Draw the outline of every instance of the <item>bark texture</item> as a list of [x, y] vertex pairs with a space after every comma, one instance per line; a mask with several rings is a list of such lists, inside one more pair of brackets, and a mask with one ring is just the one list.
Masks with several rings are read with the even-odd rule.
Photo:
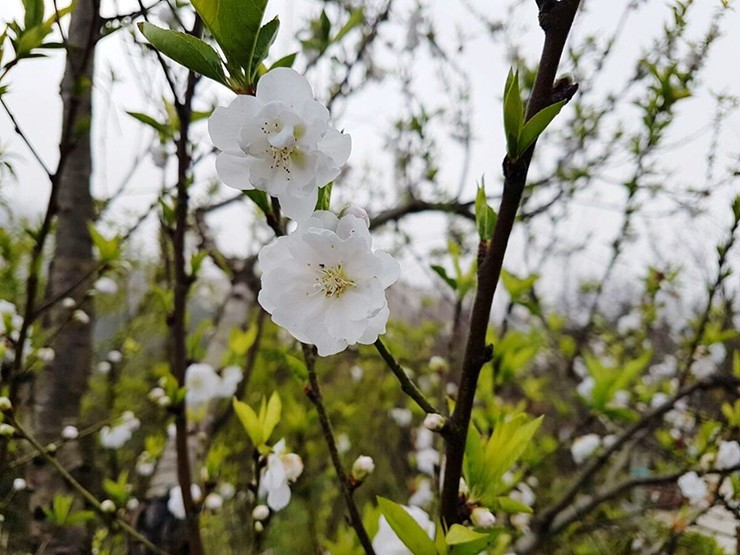
[[[95, 219], [90, 187], [92, 171], [91, 137], [93, 71], [94, 52], [100, 29], [99, 0], [78, 0], [71, 16], [67, 40], [67, 58], [61, 89], [63, 104], [63, 118], [59, 164], [51, 185], [58, 188], [57, 223], [54, 254], [49, 272], [48, 294], [53, 298], [61, 294], [72, 297], [89, 317], [89, 321], [83, 322], [72, 317], [72, 311], [58, 304], [50, 310], [45, 323], [56, 357], [36, 378], [33, 388], [33, 424], [36, 436], [42, 444], [58, 441], [65, 425], [80, 425], [80, 400], [85, 391], [92, 361], [93, 344], [92, 327], [94, 319], [92, 301], [87, 295], [91, 282], [80, 283], [81, 276], [90, 275], [94, 267], [92, 243], [87, 224]], [[69, 493], [66, 484], [50, 466], [38, 461], [31, 470], [29, 478], [32, 487], [31, 508], [35, 520], [31, 531], [34, 544], [45, 546], [44, 554], [73, 554], [89, 552], [87, 535], [83, 527], [54, 528], [44, 520], [41, 508], [49, 506], [55, 494]], [[88, 468], [79, 442], [69, 442], [58, 451], [58, 459], [84, 485], [88, 484]]]

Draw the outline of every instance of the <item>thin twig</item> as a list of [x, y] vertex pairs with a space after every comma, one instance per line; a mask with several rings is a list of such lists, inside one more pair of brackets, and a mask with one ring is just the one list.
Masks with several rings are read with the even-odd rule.
[[375, 555], [372, 543], [365, 529], [358, 509], [355, 503], [348, 476], [343, 466], [336, 443], [331, 422], [324, 405], [315, 369], [316, 357], [316, 348], [310, 345], [302, 344], [303, 352], [308, 372], [309, 385], [306, 389], [306, 395], [315, 407], [318, 414], [323, 436], [329, 450], [334, 468], [340, 483], [340, 487], [349, 513], [349, 523], [354, 529], [366, 554]]
[[379, 337], [374, 344], [379, 353], [398, 380], [401, 385], [401, 389], [405, 393], [423, 410], [427, 413], [440, 413], [424, 395], [417, 385], [411, 379], [400, 364], [390, 352]]

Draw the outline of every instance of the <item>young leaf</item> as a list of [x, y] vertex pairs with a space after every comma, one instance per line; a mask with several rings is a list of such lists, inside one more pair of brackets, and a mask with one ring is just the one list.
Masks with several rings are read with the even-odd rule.
[[259, 419], [254, 411], [249, 405], [234, 398], [232, 404], [236, 414], [246, 431], [252, 442], [256, 446], [263, 445], [264, 441], [262, 434], [262, 428]]
[[254, 190], [247, 190], [243, 191], [244, 195], [250, 198], [260, 209], [265, 214], [269, 214], [272, 212], [268, 198], [265, 191]]
[[379, 506], [383, 514], [391, 527], [398, 537], [414, 555], [438, 555], [434, 542], [407, 511], [402, 506], [382, 497], [377, 497]]
[[143, 21], [139, 26], [140, 31], [155, 48], [168, 57], [191, 70], [225, 85], [228, 83], [224, 71], [222, 61], [217, 52], [209, 45], [203, 41], [185, 33], [168, 29], [163, 29]]
[[42, 23], [44, 12], [44, 0], [23, 0], [24, 10], [25, 8], [24, 21], [24, 25], [25, 29], [29, 29]]
[[267, 57], [270, 46], [272, 45], [277, 35], [280, 23], [277, 16], [260, 29], [255, 42], [250, 68], [250, 73], [253, 82], [256, 78], [260, 63]]
[[559, 113], [567, 101], [563, 100], [547, 107], [540, 111], [525, 123], [519, 138], [518, 151], [519, 156], [523, 154], [537, 139]]
[[464, 544], [488, 538], [488, 534], [480, 533], [458, 524], [453, 524], [446, 536], [446, 543], [451, 546], [455, 545]]
[[457, 291], [458, 284], [456, 280], [448, 275], [446, 270], [444, 267], [437, 265], [431, 265], [431, 268], [453, 291]]
[[284, 67], [291, 68], [295, 60], [298, 53], [292, 53], [281, 58], [272, 64], [269, 69], [274, 69], [280, 67]]
[[226, 55], [229, 67], [234, 66], [249, 70], [266, 5], [268, 0], [192, 0], [192, 4]]
[[273, 392], [267, 405], [267, 408], [264, 420], [262, 426], [262, 435], [266, 443], [268, 441], [275, 427], [279, 423], [281, 416], [281, 401], [277, 391]]
[[161, 136], [167, 137], [171, 134], [169, 129], [167, 125], [159, 122], [150, 116], [143, 113], [128, 111], [126, 113], [142, 123], [151, 127], [157, 131]]
[[507, 80], [503, 106], [504, 110], [504, 127], [507, 143], [507, 151], [509, 156], [513, 158], [517, 158], [519, 151], [519, 138], [522, 130], [524, 114], [519, 84], [518, 72], [514, 72], [510, 70]]
[[351, 12], [348, 20], [337, 33], [331, 42], [338, 42], [355, 27], [363, 23], [364, 19], [364, 12], [362, 6], [361, 8], [356, 9]]
[[510, 497], [501, 496], [496, 498], [497, 503], [499, 509], [505, 512], [510, 513], [525, 513], [530, 514], [533, 512], [531, 508], [523, 503]]
[[489, 241], [493, 237], [493, 233], [496, 221], [496, 215], [493, 209], [488, 205], [485, 190], [484, 184], [478, 188], [475, 203], [475, 209], [476, 223], [480, 240], [485, 241]]
[[330, 208], [331, 195], [333, 186], [333, 182], [326, 185], [326, 186], [319, 188], [317, 201], [316, 205], [315, 210], [329, 210]]

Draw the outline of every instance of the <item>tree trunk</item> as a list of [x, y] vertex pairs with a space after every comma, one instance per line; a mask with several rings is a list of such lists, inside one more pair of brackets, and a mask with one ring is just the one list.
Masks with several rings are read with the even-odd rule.
[[[79, 308], [88, 315], [89, 321], [72, 317], [72, 311], [58, 304], [50, 310], [45, 325], [47, 332], [54, 339], [50, 345], [56, 352], [55, 358], [36, 378], [33, 391], [33, 426], [38, 439], [44, 445], [59, 440], [62, 428], [67, 425], [79, 425], [80, 400], [86, 388], [92, 361], [93, 343], [92, 327], [93, 319], [92, 299], [87, 296], [91, 279], [80, 284], [80, 277], [92, 274], [94, 266], [92, 243], [87, 224], [95, 219], [90, 184], [92, 171], [91, 140], [93, 65], [94, 53], [100, 30], [99, 0], [78, 0], [71, 16], [67, 40], [67, 59], [61, 89], [63, 104], [63, 118], [59, 164], [51, 185], [58, 187], [57, 223], [54, 254], [49, 271], [48, 293], [52, 297], [62, 294], [74, 298]], [[45, 545], [44, 553], [51, 554], [89, 553], [87, 533], [79, 526], [62, 528], [54, 527], [45, 521], [41, 508], [49, 506], [55, 494], [71, 494], [68, 487], [51, 466], [39, 462], [30, 470], [31, 508], [35, 521], [31, 529], [34, 544]], [[89, 483], [81, 445], [70, 441], [57, 452], [58, 460], [85, 485]]]

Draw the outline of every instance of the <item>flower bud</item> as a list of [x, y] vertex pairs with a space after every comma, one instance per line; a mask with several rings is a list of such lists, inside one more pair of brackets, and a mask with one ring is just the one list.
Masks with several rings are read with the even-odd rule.
[[351, 477], [357, 482], [362, 482], [373, 472], [375, 467], [373, 458], [368, 456], [361, 455], [353, 463], [351, 471]]
[[27, 483], [25, 479], [21, 478], [16, 478], [13, 482], [12, 487], [14, 491], [22, 491], [26, 489], [27, 489]]
[[119, 363], [123, 360], [123, 356], [121, 352], [117, 350], [112, 350], [108, 353], [107, 358], [107, 360], [115, 364]]
[[86, 325], [90, 323], [90, 318], [88, 314], [84, 311], [80, 309], [78, 309], [73, 312], [72, 316], [73, 320], [82, 325]]
[[69, 309], [69, 308], [73, 308], [77, 304], [74, 298], [70, 297], [65, 297], [61, 302], [62, 307]]
[[79, 434], [78, 429], [74, 426], [68, 425], [63, 428], [61, 434], [62, 438], [66, 440], [73, 440], [77, 438]]
[[370, 220], [367, 213], [364, 209], [352, 204], [348, 204], [342, 208], [338, 216], [340, 218], [341, 218], [347, 215], [351, 215], [355, 217], [364, 221], [369, 228], [370, 224]]
[[3, 397], [0, 397], [0, 413], [4, 413], [12, 411], [12, 404], [9, 398], [5, 396], [1, 396]]
[[8, 438], [12, 437], [15, 433], [16, 430], [13, 426], [3, 423], [1, 424], [0, 425], [0, 436]]
[[442, 430], [446, 424], [446, 419], [441, 415], [437, 413], [428, 413], [423, 422], [424, 427], [434, 432], [438, 432]]
[[258, 522], [266, 520], [270, 514], [270, 510], [265, 504], [260, 504], [255, 507], [252, 512], [252, 518]]
[[471, 514], [470, 519], [472, 523], [475, 527], [484, 528], [488, 528], [492, 527], [496, 523], [496, 519], [492, 512], [488, 508], [482, 507], [477, 507], [473, 509]]
[[429, 368], [434, 372], [444, 371], [448, 369], [448, 364], [446, 360], [442, 357], [438, 356], [432, 356], [429, 361]]
[[263, 522], [258, 521], [254, 523], [254, 529], [257, 534], [259, 534], [263, 532], [264, 531], [264, 527], [262, 523]]
[[102, 511], [106, 513], [113, 513], [116, 511], [116, 507], [115, 503], [111, 500], [110, 499], [106, 499], [101, 502], [100, 508], [101, 510]]
[[137, 498], [133, 497], [127, 501], [126, 505], [126, 509], [131, 512], [137, 510], [140, 504], [139, 500]]
[[102, 374], [106, 374], [109, 373], [112, 367], [111, 363], [107, 361], [102, 361], [98, 363], [97, 367], [97, 371]]

